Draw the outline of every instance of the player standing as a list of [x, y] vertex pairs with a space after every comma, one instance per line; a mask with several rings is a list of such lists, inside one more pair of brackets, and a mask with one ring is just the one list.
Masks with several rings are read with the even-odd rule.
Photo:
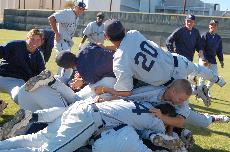
[[84, 35], [80, 44], [79, 43], [79, 47], [80, 49], [83, 43], [84, 43], [87, 38], [89, 42], [92, 43], [96, 44], [99, 43], [103, 44], [105, 39], [104, 34], [104, 26], [103, 22], [105, 17], [103, 13], [102, 12], [98, 12], [100, 13], [97, 13], [96, 17], [96, 21], [91, 22], [87, 24], [87, 25], [83, 32]]
[[[77, 28], [79, 17], [85, 10], [86, 5], [82, 2], [77, 2], [77, 0], [75, 0], [73, 8], [69, 9], [64, 9], [63, 11], [57, 12], [51, 15], [48, 19], [50, 23], [51, 27], [55, 34], [55, 46], [58, 52], [65, 51], [71, 51], [71, 47], [72, 47], [74, 43], [73, 41], [73, 37]], [[66, 82], [69, 78], [71, 75], [73, 70], [71, 69], [63, 69], [59, 68], [58, 74], [59, 74], [63, 81], [64, 82]]]
[[[216, 57], [217, 56], [220, 62], [221, 66], [221, 68], [224, 68], [224, 61], [222, 47], [222, 39], [220, 35], [218, 34], [217, 33], [218, 25], [218, 21], [216, 20], [211, 20], [209, 24], [209, 31], [202, 34], [202, 43], [204, 46], [204, 56], [206, 60], [207, 58], [208, 63], [207, 67], [211, 70], [217, 75], [218, 75], [218, 70], [217, 66]], [[214, 83], [209, 81], [207, 84], [207, 88], [210, 89]], [[204, 85], [205, 81], [204, 78], [201, 78], [199, 83], [201, 83], [198, 85]], [[199, 64], [203, 65], [205, 64], [203, 60], [199, 60]], [[209, 91], [209, 95], [210, 97], [210, 93]]]

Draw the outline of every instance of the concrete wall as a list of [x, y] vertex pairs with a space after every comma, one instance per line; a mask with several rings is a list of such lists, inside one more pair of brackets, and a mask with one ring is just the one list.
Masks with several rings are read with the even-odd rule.
[[[121, 20], [127, 29], [135, 29], [140, 31], [147, 37], [162, 46], [165, 46], [165, 41], [168, 36], [178, 27], [183, 25], [184, 21], [184, 15], [160, 14], [153, 14], [135, 13], [113, 12], [105, 12], [106, 18], [116, 18]], [[47, 17], [55, 11], [27, 10], [23, 10], [5, 9], [4, 16], [4, 24], [5, 28], [11, 29], [24, 30], [28, 30], [34, 27], [44, 28], [45, 27], [49, 27]], [[226, 17], [218, 18], [214, 17], [219, 20], [219, 33], [223, 39], [223, 49], [225, 53], [230, 53], [230, 18]], [[91, 11], [86, 11], [81, 17], [79, 21], [79, 25], [78, 27], [77, 34], [81, 35], [83, 29], [90, 21], [94, 21], [96, 16], [97, 12]], [[212, 17], [196, 16], [196, 26], [200, 31], [202, 33], [208, 30], [208, 24], [211, 18]]]

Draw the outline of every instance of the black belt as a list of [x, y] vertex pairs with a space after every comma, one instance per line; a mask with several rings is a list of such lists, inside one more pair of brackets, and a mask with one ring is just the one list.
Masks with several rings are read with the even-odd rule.
[[[89, 142], [91, 145], [97, 140], [102, 137], [101, 136], [102, 131], [101, 133], [97, 135], [92, 135], [94, 136], [90, 137]], [[126, 124], [121, 124], [117, 126], [110, 129], [114, 129], [115, 131], [119, 131], [118, 130], [123, 128], [124, 127], [128, 125]]]
[[[174, 62], [174, 67], [178, 67], [178, 61], [177, 56], [173, 56]], [[162, 85], [167, 86], [169, 85], [175, 80], [172, 76], [171, 79]]]

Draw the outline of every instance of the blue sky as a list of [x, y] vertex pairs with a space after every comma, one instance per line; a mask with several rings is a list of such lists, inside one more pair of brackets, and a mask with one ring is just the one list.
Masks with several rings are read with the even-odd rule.
[[203, 2], [208, 3], [216, 3], [220, 4], [220, 9], [223, 11], [225, 11], [227, 8], [229, 12], [230, 10], [230, 1], [228, 0], [202, 0]]

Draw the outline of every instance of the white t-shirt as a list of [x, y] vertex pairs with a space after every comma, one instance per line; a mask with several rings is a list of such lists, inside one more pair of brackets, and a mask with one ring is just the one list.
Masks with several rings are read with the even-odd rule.
[[118, 91], [131, 91], [133, 88], [133, 78], [135, 78], [149, 84], [156, 86], [162, 85], [170, 80], [174, 69], [174, 62], [172, 54], [170, 52], [166, 52], [153, 42], [146, 39], [140, 32], [133, 30], [127, 32], [124, 38], [121, 42], [120, 47], [116, 51], [114, 55], [113, 64], [113, 70], [115, 75], [117, 79], [114, 89]]
[[88, 37], [88, 41], [94, 43], [102, 43], [103, 45], [105, 37], [104, 36], [104, 24], [103, 24], [99, 26], [96, 22], [97, 21], [92, 21], [94, 22], [90, 22], [86, 27], [83, 32], [83, 34], [87, 36]]
[[61, 39], [65, 40], [70, 42], [71, 46], [73, 45], [73, 41], [72, 39], [74, 35], [77, 28], [79, 17], [75, 15], [74, 11], [71, 9], [64, 9], [63, 11], [57, 12], [52, 15], [53, 16], [55, 17], [56, 21], [58, 24], [58, 30], [61, 35]]

